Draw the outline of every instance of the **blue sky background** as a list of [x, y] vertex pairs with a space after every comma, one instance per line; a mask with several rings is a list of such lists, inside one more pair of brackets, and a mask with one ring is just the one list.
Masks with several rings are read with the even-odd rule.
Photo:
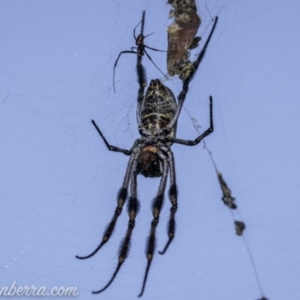
[[[109, 152], [90, 123], [91, 118], [95, 119], [111, 143], [129, 149], [138, 135], [135, 117], [137, 88], [134, 55], [124, 55], [119, 62], [116, 72], [116, 94], [112, 87], [113, 64], [119, 52], [134, 45], [132, 30], [141, 19], [142, 11], [146, 10], [145, 33], [155, 33], [145, 40], [149, 46], [167, 50], [166, 28], [171, 22], [168, 18], [170, 6], [159, 0], [103, 1], [27, 1], [0, 1], [0, 136], [1, 144], [0, 167], [0, 286], [10, 286], [14, 280], [20, 286], [78, 286], [79, 299], [132, 299], [139, 294], [146, 264], [145, 247], [151, 220], [150, 204], [156, 193], [159, 180], [138, 177], [138, 189], [141, 206], [133, 236], [130, 254], [112, 286], [101, 295], [92, 296], [90, 291], [100, 289], [107, 283], [116, 265], [119, 244], [125, 233], [128, 217], [126, 208], [119, 219], [116, 231], [108, 244], [93, 258], [83, 261], [75, 260], [75, 255], [89, 254], [99, 242], [116, 205], [116, 194], [122, 182], [128, 160], [124, 155]], [[188, 114], [193, 115], [204, 130], [208, 125], [208, 97], [213, 94], [215, 132], [205, 140], [220, 170], [237, 200], [239, 217], [247, 224], [245, 237], [251, 250], [265, 295], [271, 300], [299, 300], [300, 237], [299, 169], [300, 165], [299, 116], [300, 25], [299, 4], [297, 0], [277, 1], [272, 0], [212, 1], [206, 0], [199, 4], [199, 13], [203, 21], [198, 33], [205, 39], [212, 25], [212, 17], [219, 15], [219, 22], [204, 60], [191, 85], [179, 122], [177, 137], [193, 139], [198, 135]], [[179, 195], [176, 237], [165, 256], [155, 255], [143, 299], [255, 300], [261, 296], [244, 240], [234, 234], [232, 215], [220, 200], [222, 195], [209, 157], [202, 144], [192, 148], [174, 145]], [[161, 250], [167, 240], [166, 229], [170, 205], [167, 197], [157, 231], [157, 250]], [[166, 73], [166, 54], [149, 52], [157, 65]], [[156, 68], [145, 58], [148, 81], [162, 76]], [[181, 86], [176, 79], [172, 78], [164, 83], [178, 95]], [[199, 47], [191, 55], [192, 60], [199, 51]]]

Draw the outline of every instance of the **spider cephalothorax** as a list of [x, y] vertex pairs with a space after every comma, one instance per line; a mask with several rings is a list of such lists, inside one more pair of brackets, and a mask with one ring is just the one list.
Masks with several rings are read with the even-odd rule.
[[[162, 208], [168, 175], [170, 179], [169, 192], [169, 197], [171, 205], [168, 226], [168, 240], [163, 250], [159, 254], [164, 254], [171, 243], [175, 235], [175, 216], [177, 209], [177, 189], [174, 157], [171, 148], [172, 144], [175, 143], [190, 146], [195, 146], [204, 138], [213, 132], [213, 125], [212, 98], [210, 95], [209, 114], [209, 127], [200, 135], [194, 140], [185, 140], [176, 138], [176, 131], [177, 121], [187, 94], [190, 82], [193, 78], [198, 67], [203, 58], [210, 39], [215, 28], [218, 18], [216, 17], [215, 22], [208, 39], [186, 78], [183, 80], [182, 90], [177, 98], [177, 102], [171, 90], [167, 87], [158, 79], [151, 81], [145, 93], [146, 81], [145, 71], [142, 62], [142, 56], [137, 54], [137, 70], [139, 86], [137, 104], [137, 121], [139, 132], [141, 137], [136, 140], [131, 149], [124, 149], [109, 144], [104, 135], [93, 119], [92, 122], [109, 151], [120, 152], [130, 157], [122, 185], [117, 196], [117, 205], [114, 214], [103, 235], [102, 240], [96, 249], [90, 254], [86, 256], [76, 256], [80, 259], [85, 259], [94, 255], [110, 238], [126, 201], [128, 201], [128, 213], [129, 217], [127, 230], [125, 236], [120, 246], [118, 261], [116, 268], [109, 282], [101, 289], [92, 293], [100, 293], [107, 289], [116, 277], [128, 254], [131, 237], [135, 224], [135, 219], [138, 213], [139, 207], [139, 202], [137, 196], [137, 175], [141, 174], [147, 177], [160, 177], [160, 183], [157, 193], [152, 202], [152, 214], [153, 218], [151, 222], [150, 231], [147, 241], [146, 250], [147, 265], [143, 281], [142, 289], [139, 296], [143, 294], [152, 260], [155, 252], [156, 228], [159, 222], [160, 212]], [[130, 195], [127, 199], [127, 192], [130, 184]], [[143, 12], [142, 27], [143, 28], [145, 14]]]
[[151, 146], [147, 146], [142, 149], [137, 159], [137, 173], [139, 173], [146, 177], [161, 177], [162, 175], [162, 165], [158, 155], [157, 156], [158, 149], [157, 147]]

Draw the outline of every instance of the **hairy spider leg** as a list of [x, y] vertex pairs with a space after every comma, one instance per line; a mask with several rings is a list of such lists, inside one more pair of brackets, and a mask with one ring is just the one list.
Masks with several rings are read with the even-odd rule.
[[149, 236], [147, 242], [146, 248], [146, 252], [147, 264], [145, 272], [141, 291], [138, 297], [142, 296], [144, 292], [150, 268], [154, 254], [156, 243], [156, 228], [159, 222], [160, 211], [161, 211], [163, 205], [165, 188], [168, 174], [168, 170], [169, 164], [167, 158], [159, 149], [157, 153], [163, 161], [163, 173], [161, 178], [159, 187], [157, 195], [153, 200], [152, 209], [153, 219], [151, 223], [151, 227]]
[[[127, 231], [125, 237], [121, 243], [119, 251], [119, 255], [118, 262], [117, 266], [111, 278], [107, 284], [101, 289], [97, 291], [93, 291], [92, 294], [97, 294], [102, 292], [108, 288], [114, 280], [118, 273], [122, 265], [126, 259], [129, 251], [132, 232], [135, 226], [135, 219], [139, 210], [139, 206], [140, 206], [139, 202], [137, 198], [137, 172], [131, 172], [131, 194], [128, 203], [128, 212], [129, 218]], [[137, 166], [137, 162], [136, 158], [136, 154], [131, 167], [135, 170]]]
[[172, 241], [174, 239], [176, 226], [175, 215], [177, 211], [178, 207], [178, 192], [177, 188], [176, 179], [175, 165], [174, 156], [171, 150], [167, 147], [161, 147], [161, 149], [165, 151], [167, 153], [169, 161], [170, 167], [170, 179], [169, 198], [171, 203], [170, 214], [168, 225], [168, 235], [169, 239], [166, 244], [163, 250], [158, 252], [160, 254], [164, 254], [168, 248]]
[[137, 58], [137, 64], [136, 69], [138, 77], [139, 88], [138, 92], [137, 103], [136, 116], [138, 127], [139, 129], [144, 127], [142, 122], [141, 109], [144, 97], [145, 88], [147, 84], [146, 78], [146, 74], [145, 69], [142, 64], [142, 58], [143, 57], [139, 56]]

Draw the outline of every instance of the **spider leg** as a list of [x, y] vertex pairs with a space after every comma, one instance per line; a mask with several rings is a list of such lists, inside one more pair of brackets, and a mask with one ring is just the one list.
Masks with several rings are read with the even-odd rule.
[[147, 84], [146, 80], [146, 76], [145, 69], [142, 64], [142, 56], [137, 56], [137, 64], [136, 69], [138, 77], [139, 88], [138, 93], [137, 106], [136, 115], [138, 127], [139, 128], [143, 127], [142, 121], [141, 118], [141, 108], [144, 97], [144, 94], [145, 88]]
[[109, 144], [106, 139], [105, 137], [98, 126], [94, 120], [91, 120], [92, 123], [102, 139], [107, 147], [109, 151], [111, 151], [120, 152], [126, 155], [131, 155], [132, 151], [132, 149], [129, 150], [117, 147]]
[[212, 106], [213, 99], [211, 95], [210, 98], [210, 127], [203, 133], [194, 140], [184, 140], [172, 137], [167, 138], [172, 142], [188, 146], [194, 146], [198, 144], [201, 140], [213, 132], [214, 128], [213, 123], [213, 104]]
[[185, 80], [183, 80], [183, 87], [178, 97], [178, 104], [176, 112], [173, 118], [170, 122], [166, 128], [166, 130], [170, 130], [174, 125], [177, 121], [179, 116], [189, 88], [189, 84], [198, 68], [200, 63], [203, 59], [206, 52], [206, 50], [210, 41], [216, 27], [218, 19], [216, 15], [214, 24], [208, 37], [197, 59], [193, 64], [193, 67]]
[[159, 254], [164, 254], [168, 248], [174, 238], [175, 234], [176, 225], [175, 216], [178, 206], [177, 200], [178, 198], [178, 193], [177, 189], [176, 180], [175, 165], [174, 156], [171, 150], [167, 147], [162, 147], [160, 148], [167, 152], [169, 158], [170, 168], [170, 181], [169, 198], [172, 206], [170, 210], [170, 216], [168, 226], [168, 235], [169, 239], [166, 244], [163, 250], [164, 251], [159, 251]]
[[158, 225], [160, 212], [163, 205], [164, 195], [168, 173], [169, 162], [166, 156], [159, 150], [157, 153], [163, 161], [163, 173], [161, 178], [159, 187], [157, 195], [154, 199], [152, 206], [152, 210], [153, 218], [151, 225], [150, 234], [147, 243], [146, 250], [147, 264], [145, 272], [141, 291], [138, 297], [141, 297], [143, 294], [147, 280], [148, 275], [152, 260], [154, 255], [156, 240], [155, 234], [157, 225]]
[[199, 65], [202, 61], [204, 57], [208, 46], [213, 34], [217, 24], [218, 20], [218, 16], [216, 16], [215, 19], [213, 26], [207, 39], [199, 55], [198, 56], [197, 60], [193, 63], [193, 67], [187, 78], [184, 81], [184, 85], [187, 84], [187, 86], [192, 79], [194, 75], [197, 70]]
[[[150, 56], [144, 48], [144, 52], [148, 58], [160, 72], [166, 79], [167, 77], [166, 76], [159, 68], [154, 62]], [[152, 48], [145, 46], [146, 47], [152, 49]], [[161, 50], [156, 50], [159, 51]]]
[[139, 202], [137, 198], [137, 185], [136, 178], [137, 180], [137, 175], [135, 171], [137, 164], [137, 162], [135, 158], [132, 165], [131, 174], [131, 195], [128, 204], [128, 209], [129, 219], [127, 231], [124, 239], [121, 244], [119, 251], [119, 255], [118, 262], [117, 266], [111, 278], [107, 284], [101, 289], [97, 291], [93, 291], [92, 294], [97, 294], [102, 292], [108, 288], [113, 281], [117, 275], [122, 265], [127, 257], [130, 246], [131, 235], [135, 225], [135, 219], [139, 209]]
[[145, 15], [145, 11], [143, 11], [142, 18], [142, 20], [136, 25], [134, 29], [133, 34], [135, 41], [137, 38], [135, 32], [136, 32], [136, 28], [140, 25], [138, 24], [141, 24], [141, 35], [143, 35], [144, 29]]
[[115, 71], [118, 61], [120, 58], [122, 54], [126, 53], [137, 54], [137, 52], [134, 52], [132, 48], [131, 50], [125, 50], [120, 52], [115, 62], [113, 70], [113, 88], [115, 93]]
[[[163, 52], [169, 52], [166, 50], [161, 50], [147, 46], [148, 45], [144, 45], [146, 49], [147, 48], [150, 49], [154, 51]], [[148, 34], [147, 36], [149, 36]]]
[[86, 256], [76, 256], [76, 258], [81, 259], [86, 259], [91, 257], [95, 255], [109, 239], [111, 236], [114, 230], [116, 222], [122, 211], [124, 205], [126, 201], [127, 195], [128, 186], [130, 179], [130, 175], [132, 172], [132, 170], [134, 158], [131, 156], [130, 160], [129, 160], [122, 187], [120, 188], [117, 199], [117, 206], [111, 221], [110, 222], [105, 231], [101, 242], [95, 250], [90, 254]]
[[139, 50], [138, 52], [139, 47], [134, 47], [136, 46], [132, 47], [131, 46], [131, 51], [134, 51], [135, 54], [139, 54]]

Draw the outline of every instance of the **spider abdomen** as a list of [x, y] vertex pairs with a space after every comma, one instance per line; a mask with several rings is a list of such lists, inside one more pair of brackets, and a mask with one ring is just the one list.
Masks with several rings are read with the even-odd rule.
[[154, 113], [147, 115], [143, 120], [143, 124], [146, 129], [153, 133], [154, 133], [160, 129], [164, 128], [168, 125], [171, 120], [171, 119], [165, 117], [165, 115], [161, 114]]
[[[168, 88], [162, 84], [160, 80], [156, 79], [151, 81], [144, 97], [141, 109], [141, 116], [142, 122], [145, 128], [154, 134], [157, 131], [166, 127], [174, 117], [177, 107], [176, 99], [172, 91]], [[176, 126], [174, 126], [174, 129], [172, 129], [171, 135], [175, 137]]]

